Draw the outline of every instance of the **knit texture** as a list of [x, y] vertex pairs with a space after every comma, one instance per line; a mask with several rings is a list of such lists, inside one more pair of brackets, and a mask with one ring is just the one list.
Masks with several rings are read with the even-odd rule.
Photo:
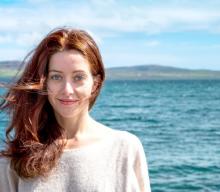
[[31, 179], [22, 179], [17, 176], [14, 170], [11, 169], [9, 160], [4, 158], [0, 158], [0, 191], [5, 192], [82, 192], [140, 192], [138, 191], [150, 192], [150, 184], [148, 175], [148, 171], [145, 154], [140, 140], [134, 135], [125, 131], [114, 130], [112, 135], [108, 137], [108, 139], [83, 147], [64, 150], [58, 164], [51, 172], [48, 177], [38, 177]]

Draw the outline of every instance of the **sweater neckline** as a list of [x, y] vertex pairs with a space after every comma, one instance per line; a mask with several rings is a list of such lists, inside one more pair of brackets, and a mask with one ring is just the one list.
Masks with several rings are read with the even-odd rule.
[[88, 149], [90, 149], [97, 146], [102, 146], [110, 141], [112, 141], [114, 139], [115, 131], [117, 130], [113, 130], [111, 134], [110, 134], [106, 137], [99, 140], [90, 144], [84, 145], [80, 147], [75, 147], [64, 149], [63, 151], [64, 155], [65, 153], [76, 152], [84, 151]]

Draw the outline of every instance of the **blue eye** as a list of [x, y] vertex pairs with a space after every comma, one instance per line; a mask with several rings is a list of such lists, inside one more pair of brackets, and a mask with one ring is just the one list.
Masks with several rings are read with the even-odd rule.
[[51, 75], [50, 79], [55, 80], [61, 80], [62, 78], [62, 76], [57, 74], [53, 74], [55, 75]]
[[73, 80], [76, 81], [80, 81], [84, 79], [84, 76], [82, 75], [78, 75], [74, 76]]

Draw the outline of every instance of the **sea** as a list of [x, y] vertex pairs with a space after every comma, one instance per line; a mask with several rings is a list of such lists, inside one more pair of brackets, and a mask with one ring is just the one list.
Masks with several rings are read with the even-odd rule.
[[[104, 85], [101, 93], [96, 103], [91, 112], [91, 115], [100, 122], [115, 129], [124, 130], [128, 131], [138, 136], [143, 145], [147, 159], [152, 192], [216, 192], [220, 191], [220, 80], [125, 80], [107, 80]], [[0, 113], [0, 134], [3, 139], [3, 131], [8, 122], [7, 114]]]

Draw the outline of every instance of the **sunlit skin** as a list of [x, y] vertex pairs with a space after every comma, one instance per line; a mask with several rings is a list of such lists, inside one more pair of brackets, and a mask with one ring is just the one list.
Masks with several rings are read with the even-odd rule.
[[55, 116], [59, 124], [66, 130], [67, 144], [66, 148], [78, 147], [82, 145], [86, 145], [99, 139], [105, 135], [107, 130], [109, 131], [110, 129], [99, 123], [94, 120], [89, 114], [89, 99], [96, 88], [98, 80], [98, 76], [95, 77], [91, 74], [89, 62], [84, 58], [82, 54], [75, 50], [69, 50], [56, 53], [52, 56], [49, 62], [49, 72], [47, 80], [48, 99], [50, 103], [54, 110]]

